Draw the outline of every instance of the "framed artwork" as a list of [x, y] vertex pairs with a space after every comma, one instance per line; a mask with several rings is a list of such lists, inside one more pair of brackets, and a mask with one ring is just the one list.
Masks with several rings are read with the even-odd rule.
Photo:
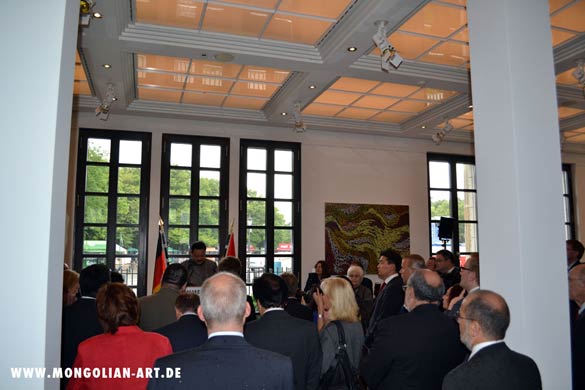
[[402, 255], [410, 253], [409, 212], [409, 206], [398, 205], [325, 203], [325, 260], [332, 274], [344, 274], [351, 263], [357, 261], [363, 265], [366, 273], [375, 274], [377, 262], [380, 252], [391, 247]]

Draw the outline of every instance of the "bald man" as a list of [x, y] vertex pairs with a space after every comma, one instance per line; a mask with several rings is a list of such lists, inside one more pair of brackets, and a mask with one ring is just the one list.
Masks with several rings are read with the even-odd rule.
[[180, 377], [168, 378], [154, 378], [149, 381], [148, 390], [167, 389], [188, 389], [197, 388], [213, 390], [236, 389], [293, 389], [293, 368], [290, 358], [276, 353], [253, 347], [244, 340], [243, 333], [245, 319], [251, 309], [246, 300], [246, 286], [238, 276], [225, 272], [220, 272], [209, 278], [203, 284], [200, 295], [201, 304], [197, 309], [197, 315], [206, 324], [208, 331], [208, 340], [199, 347], [164, 357], [157, 360], [154, 367], [162, 374], [166, 373], [167, 369], [180, 370]]
[[462, 390], [466, 389], [485, 390], [502, 390], [541, 389], [542, 385], [538, 368], [532, 359], [509, 349], [503, 340], [510, 321], [509, 309], [503, 297], [496, 293], [488, 290], [477, 290], [466, 297], [463, 301], [458, 319], [461, 336], [461, 340], [471, 352], [466, 362], [451, 371], [445, 378], [443, 382], [443, 390]]
[[441, 278], [436, 272], [424, 269], [415, 271], [408, 280], [405, 295], [405, 300], [409, 313], [398, 316], [394, 316], [382, 321], [374, 333], [372, 346], [360, 365], [360, 371], [370, 389], [440, 389], [444, 375], [463, 361], [466, 352], [464, 347], [460, 342], [456, 323], [441, 313], [438, 306], [432, 302], [438, 302], [444, 293], [444, 286]]

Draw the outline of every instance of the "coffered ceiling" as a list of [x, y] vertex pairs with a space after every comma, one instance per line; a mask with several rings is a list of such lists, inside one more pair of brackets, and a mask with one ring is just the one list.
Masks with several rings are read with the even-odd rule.
[[[108, 84], [112, 84], [118, 100], [112, 104], [110, 114], [149, 115], [265, 125], [292, 130], [295, 105], [300, 108], [307, 130], [324, 130], [429, 139], [449, 119], [454, 128], [447, 139], [451, 141], [473, 142], [473, 117], [469, 80], [469, 49], [465, 0], [97, 0], [93, 10], [102, 13], [102, 19], [93, 19], [88, 27], [80, 27], [74, 86], [74, 108], [81, 111], [93, 110], [105, 96]], [[585, 0], [550, 0], [551, 28], [557, 78], [558, 112], [565, 145], [585, 145], [585, 97], [573, 74], [577, 60], [585, 57]], [[372, 41], [377, 20], [388, 20], [388, 39], [405, 60], [400, 67], [387, 73], [380, 69], [380, 53]]]

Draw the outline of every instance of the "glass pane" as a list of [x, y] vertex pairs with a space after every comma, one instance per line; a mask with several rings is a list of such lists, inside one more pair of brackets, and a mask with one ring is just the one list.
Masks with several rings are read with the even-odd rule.
[[200, 185], [199, 196], [220, 196], [220, 171], [205, 171], [201, 170], [200, 173]]
[[140, 200], [138, 197], [118, 197], [117, 206], [117, 218], [116, 220], [118, 224], [139, 224]]
[[188, 144], [183, 144], [171, 143], [171, 150], [170, 165], [173, 166], [192, 167], [192, 145]]
[[190, 259], [190, 257], [171, 257], [169, 254], [168, 263], [171, 264], [178, 263], [182, 263]]
[[169, 226], [167, 239], [168, 245], [167, 251], [169, 256], [171, 255], [184, 254], [189, 254], [190, 248], [190, 241], [189, 228], [170, 228]]
[[220, 168], [221, 164], [221, 147], [216, 145], [201, 145], [200, 150], [200, 167], [213, 168]]
[[475, 182], [475, 166], [471, 164], [456, 163], [457, 181], [457, 189], [476, 189]]
[[431, 188], [450, 188], [450, 176], [449, 163], [443, 162], [429, 161], [429, 179]]
[[275, 254], [281, 253], [285, 254], [289, 254], [293, 253], [293, 233], [292, 229], [274, 229], [274, 248]]
[[136, 257], [115, 257], [115, 270], [121, 274], [124, 280], [124, 283], [129, 286], [137, 286], [138, 266], [138, 262]]
[[87, 162], [110, 162], [111, 141], [108, 139], [99, 139], [89, 138], [88, 141]]
[[263, 201], [247, 201], [247, 226], [264, 226], [266, 223], [266, 203]]
[[106, 262], [107, 262], [105, 257], [83, 257], [82, 264], [82, 269], [95, 264], [106, 264]]
[[203, 242], [207, 245], [207, 249], [206, 254], [211, 256], [219, 253], [220, 246], [219, 241], [219, 229], [215, 228], [200, 228], [198, 232], [198, 240]]
[[83, 254], [106, 254], [106, 247], [107, 227], [84, 227], [84, 231]]
[[120, 140], [119, 163], [124, 164], [142, 164], [142, 141], [136, 141]]
[[266, 248], [266, 229], [247, 229], [247, 233], [246, 254], [265, 254], [266, 252], [265, 248]]
[[129, 194], [140, 194], [140, 184], [141, 168], [120, 167], [118, 171], [118, 193]]
[[563, 192], [564, 194], [568, 194], [569, 193], [568, 178], [568, 172], [564, 171], [562, 173], [564, 174], [562, 175], [563, 181]]
[[438, 219], [442, 216], [447, 217], [451, 217], [450, 195], [450, 191], [430, 191], [431, 201], [431, 219]]
[[564, 222], [572, 222], [571, 219], [570, 207], [569, 198], [566, 196], [563, 197], [564, 209]]
[[[199, 225], [219, 225], [219, 200], [213, 199], [201, 199], [199, 202]], [[206, 243], [208, 242], [204, 240]]]
[[105, 166], [93, 166], [89, 165], [86, 169], [86, 192], [96, 192], [107, 193], [109, 185], [109, 167]]
[[116, 227], [116, 254], [130, 254], [134, 255], [138, 254], [139, 240], [139, 227]]
[[275, 162], [274, 160], [275, 167], [275, 171], [289, 172], [293, 172], [293, 152], [285, 150], [275, 150]]
[[478, 252], [478, 247], [477, 228], [477, 224], [465, 223], [459, 223], [459, 253], [470, 252]]
[[254, 279], [259, 277], [263, 274], [265, 270], [266, 260], [264, 257], [246, 257], [246, 283], [252, 283]]
[[458, 198], [458, 220], [468, 220], [473, 221], [477, 220], [476, 196], [476, 192], [463, 192], [459, 191], [457, 194]]
[[187, 170], [177, 169], [170, 169], [169, 186], [169, 191], [170, 195], [190, 195], [191, 191], [191, 171]]
[[438, 234], [439, 222], [432, 222], [430, 226], [431, 230], [431, 238], [432, 252], [433, 254], [440, 250], [444, 249], [443, 247], [443, 243], [439, 238]]
[[292, 226], [292, 202], [274, 202], [274, 226]]
[[282, 199], [292, 199], [293, 194], [292, 187], [292, 180], [293, 176], [286, 174], [274, 174], [274, 197]]
[[266, 164], [267, 153], [266, 149], [262, 149], [248, 148], [247, 153], [247, 170], [266, 170]]
[[190, 225], [190, 199], [184, 199], [170, 198], [169, 201], [169, 224], [174, 225]]
[[84, 221], [86, 223], [107, 223], [108, 213], [108, 196], [85, 196]]
[[266, 174], [260, 173], [247, 173], [247, 196], [249, 197], [266, 198]]
[[292, 257], [275, 257], [274, 260], [274, 273], [278, 275], [280, 275], [285, 272], [293, 272], [293, 261]]

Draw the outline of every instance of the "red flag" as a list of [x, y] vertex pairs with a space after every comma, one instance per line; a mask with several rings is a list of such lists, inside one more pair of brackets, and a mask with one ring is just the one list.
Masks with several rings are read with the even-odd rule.
[[160, 228], [156, 252], [155, 267], [153, 281], [153, 294], [159, 291], [161, 287], [162, 283], [162, 278], [167, 266], [166, 255], [164, 246], [165, 242], [164, 237], [164, 230]]
[[230, 256], [234, 257], [238, 256], [236, 254], [233, 229], [232, 232], [231, 231], [230, 236], [228, 246], [226, 253], [226, 256]]

